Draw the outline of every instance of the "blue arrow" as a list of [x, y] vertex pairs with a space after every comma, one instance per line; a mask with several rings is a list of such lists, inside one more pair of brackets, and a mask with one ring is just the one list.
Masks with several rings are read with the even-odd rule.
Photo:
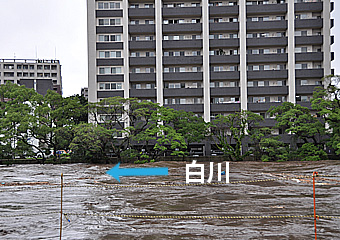
[[155, 176], [168, 175], [168, 168], [119, 168], [120, 163], [119, 163], [116, 165], [111, 169], [106, 172], [106, 173], [110, 175], [120, 182], [119, 176]]

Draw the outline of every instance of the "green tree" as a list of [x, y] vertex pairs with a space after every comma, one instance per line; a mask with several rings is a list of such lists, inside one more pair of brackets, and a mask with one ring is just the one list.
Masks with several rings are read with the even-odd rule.
[[149, 119], [143, 131], [139, 131], [134, 137], [137, 143], [143, 143], [142, 149], [144, 149], [145, 153], [142, 152], [142, 158], [156, 159], [161, 156], [168, 152], [172, 155], [179, 156], [184, 156], [187, 148], [187, 145], [185, 141], [185, 137], [173, 127], [173, 121], [177, 113], [174, 109], [162, 107], [157, 105], [157, 108], [152, 110], [150, 115], [148, 115]]
[[94, 159], [106, 159], [106, 152], [107, 146], [112, 139], [112, 134], [113, 136], [115, 130], [109, 130], [99, 125], [88, 123], [83, 123], [78, 125], [73, 128], [74, 133], [74, 137], [70, 144], [70, 148], [74, 153], [75, 156], [91, 161]]
[[[138, 131], [142, 131], [144, 128], [144, 123], [138, 120], [143, 119], [143, 116], [147, 116], [149, 114], [147, 108], [149, 107], [143, 107], [146, 102], [140, 103], [135, 99], [127, 99], [120, 97], [110, 97], [112, 98], [107, 98], [97, 103], [89, 103], [89, 117], [90, 121], [114, 133], [111, 138], [107, 147], [120, 159], [123, 152], [132, 148], [133, 144], [132, 143], [133, 137]], [[124, 153], [123, 156], [127, 156]], [[119, 139], [116, 137], [119, 136]]]
[[209, 124], [205, 122], [203, 118], [195, 115], [193, 112], [186, 112], [182, 110], [178, 111], [172, 109], [172, 110], [161, 113], [163, 116], [167, 112], [171, 115], [168, 119], [167, 124], [171, 125], [177, 133], [181, 134], [184, 138], [188, 149], [190, 149], [190, 144], [195, 143], [199, 143], [206, 139], [206, 138], [209, 133]]
[[252, 133], [253, 128], [257, 126], [261, 120], [263, 122], [263, 117], [257, 114], [253, 113], [249, 111], [241, 110], [240, 112], [236, 112], [232, 114], [226, 116], [220, 115], [212, 122], [212, 138], [218, 148], [223, 151], [225, 156], [226, 156], [231, 160], [242, 161], [246, 156], [250, 155], [251, 151], [249, 150], [242, 154], [242, 143], [244, 139]]
[[340, 81], [339, 76], [330, 75], [324, 78], [324, 81], [326, 85], [326, 88], [319, 88], [314, 92], [312, 102], [312, 108], [318, 111], [318, 114], [321, 119], [328, 124], [327, 131], [329, 136], [328, 145], [335, 150], [338, 155], [340, 155], [340, 86]]
[[72, 128], [81, 122], [82, 122], [81, 117], [86, 111], [86, 107], [78, 100], [80, 99], [74, 97], [64, 98], [56, 92], [49, 90], [45, 96], [37, 94], [31, 103], [34, 109], [33, 114], [34, 119], [31, 122], [29, 126], [29, 130], [35, 139], [39, 140], [39, 145], [44, 146], [47, 153], [52, 149], [56, 155], [56, 151], [61, 148], [67, 148], [71, 142], [73, 137], [71, 133]]
[[[269, 110], [269, 113], [273, 116], [275, 116], [276, 123], [276, 127], [283, 130], [297, 140], [301, 140], [303, 144], [301, 148], [298, 151], [298, 155], [301, 156], [301, 154], [308, 154], [305, 156], [312, 156], [316, 153], [319, 153], [318, 158], [322, 159], [324, 155], [323, 145], [325, 134], [326, 136], [326, 130], [324, 122], [319, 119], [316, 114], [312, 114], [310, 110], [306, 107], [288, 102], [284, 102], [281, 106], [274, 107]], [[310, 147], [312, 143], [315, 147]], [[315, 148], [319, 149], [319, 151], [315, 151]], [[308, 153], [308, 149], [310, 150]]]
[[32, 137], [28, 127], [33, 120], [33, 112], [32, 101], [38, 94], [33, 89], [29, 89], [24, 86], [19, 86], [8, 81], [6, 84], [0, 86], [0, 140], [2, 147], [8, 151], [10, 151], [5, 154], [14, 157], [17, 155], [23, 156], [32, 152], [32, 147], [39, 151], [43, 151], [40, 148], [31, 143], [30, 138]]
[[301, 105], [288, 102], [284, 102], [281, 106], [273, 107], [268, 112], [273, 116], [275, 116], [276, 123], [276, 127], [283, 129], [286, 133], [290, 133], [294, 135], [305, 143], [308, 143], [311, 139], [314, 144], [319, 144], [325, 134], [325, 127], [324, 123], [317, 118], [316, 114], [312, 114], [309, 108], [301, 106]]

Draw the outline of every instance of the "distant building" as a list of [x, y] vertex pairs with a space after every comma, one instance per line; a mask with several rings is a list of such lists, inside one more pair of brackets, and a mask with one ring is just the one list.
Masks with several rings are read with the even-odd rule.
[[81, 89], [81, 96], [84, 96], [87, 101], [88, 99], [88, 87], [85, 87]]
[[45, 95], [49, 89], [55, 91], [60, 94], [62, 94], [62, 87], [61, 66], [59, 60], [51, 60], [29, 59], [0, 59], [0, 83], [3, 84], [9, 81], [16, 84], [24, 85], [28, 88], [32, 88], [40, 94]]

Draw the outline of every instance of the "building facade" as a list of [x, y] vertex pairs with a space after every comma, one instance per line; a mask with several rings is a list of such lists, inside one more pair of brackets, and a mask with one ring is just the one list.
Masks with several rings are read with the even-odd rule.
[[149, 1], [131, 0], [114, 1], [100, 0], [88, 0], [88, 54], [89, 102], [95, 102], [111, 96], [134, 97], [155, 102], [172, 108], [195, 112], [209, 122], [219, 114], [226, 114], [245, 109], [264, 115], [266, 125], [273, 127], [274, 123], [265, 112], [272, 106], [276, 106], [286, 101], [308, 106], [314, 87], [323, 85], [322, 78], [332, 73], [331, 64], [333, 57], [331, 46], [333, 39], [329, 32], [334, 23], [330, 16], [335, 4], [329, 0], [218, 0]]
[[35, 90], [40, 94], [45, 95], [49, 89], [55, 91], [60, 94], [62, 94], [62, 87], [61, 66], [59, 60], [51, 60], [29, 59], [0, 59], [0, 75], [1, 85], [9, 81], [16, 84], [24, 85], [29, 88], [33, 88]]
[[81, 89], [81, 96], [83, 96], [87, 101], [88, 99], [88, 88], [86, 87], [82, 88]]

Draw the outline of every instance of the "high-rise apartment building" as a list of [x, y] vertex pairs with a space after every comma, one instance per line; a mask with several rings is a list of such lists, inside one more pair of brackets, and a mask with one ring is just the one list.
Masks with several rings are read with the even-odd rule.
[[29, 88], [33, 88], [35, 90], [40, 94], [45, 95], [49, 89], [55, 91], [60, 94], [62, 94], [62, 87], [61, 66], [59, 60], [51, 60], [29, 59], [0, 59], [0, 75], [1, 85], [9, 81], [16, 84], [24, 85]]
[[[194, 112], [209, 121], [219, 114], [226, 114], [243, 109], [253, 111], [266, 117], [266, 111], [272, 106], [276, 106], [286, 101], [308, 106], [314, 88], [324, 84], [321, 79], [332, 73], [331, 64], [332, 57], [331, 48], [333, 37], [329, 34], [334, 22], [330, 16], [335, 4], [329, 0], [218, 0], [149, 1], [131, 0], [114, 1], [100, 0], [88, 0], [88, 36], [89, 102], [95, 102], [111, 96], [134, 97], [155, 102], [165, 106]], [[267, 118], [266, 124], [273, 126], [273, 122]]]

